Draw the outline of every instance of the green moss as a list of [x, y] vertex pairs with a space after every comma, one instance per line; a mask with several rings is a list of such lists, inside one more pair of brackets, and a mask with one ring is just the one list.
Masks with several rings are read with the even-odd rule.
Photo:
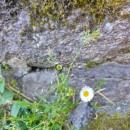
[[73, 24], [65, 23], [64, 25], [71, 28], [75, 29], [77, 27]]
[[103, 61], [96, 62], [91, 60], [87, 62], [86, 67], [88, 69], [90, 69], [100, 65], [104, 63]]
[[130, 17], [130, 14], [125, 14], [120, 16], [122, 17], [120, 18], [126, 19]]
[[82, 130], [110, 130], [108, 129], [115, 130], [129, 130], [130, 128], [130, 112], [129, 112], [123, 116], [121, 116], [121, 115], [117, 113], [113, 115], [110, 115], [106, 113], [98, 113], [98, 118], [95, 120], [90, 121], [87, 127]]
[[26, 30], [23, 30], [18, 33], [22, 36], [26, 35]]
[[44, 27], [47, 23], [49, 27], [53, 20], [54, 23], [62, 23], [67, 22], [67, 16], [70, 15], [72, 10], [80, 8], [85, 15], [91, 15], [93, 19], [96, 23], [100, 23], [105, 17], [107, 15], [117, 15], [119, 11], [122, 7], [122, 5], [126, 4], [126, 1], [124, 0], [97, 0], [99, 1], [93, 0], [45, 0], [47, 1], [39, 0], [22, 0], [24, 6], [25, 5], [27, 7], [30, 12], [31, 24], [31, 25], [35, 26], [39, 26]]

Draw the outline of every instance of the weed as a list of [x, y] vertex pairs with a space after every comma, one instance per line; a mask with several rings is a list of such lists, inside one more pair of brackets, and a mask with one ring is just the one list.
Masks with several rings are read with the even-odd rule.
[[[41, 130], [39, 129], [53, 130], [70, 129], [69, 123], [67, 123], [67, 120], [70, 112], [75, 108], [78, 103], [73, 100], [73, 98], [75, 95], [76, 90], [73, 88], [68, 86], [66, 75], [62, 74], [61, 73], [58, 77], [58, 82], [54, 90], [47, 94], [47, 95], [51, 96], [52, 93], [56, 94], [55, 95], [55, 99], [54, 97], [53, 101], [46, 101], [46, 97], [41, 99], [39, 102], [30, 102], [26, 100], [22, 100], [16, 99], [18, 100], [13, 100], [14, 96], [14, 92], [5, 90], [3, 92], [4, 86], [8, 87], [10, 87], [2, 83], [0, 83], [1, 96], [0, 103], [1, 106], [4, 107], [4, 104], [8, 104], [8, 106], [12, 107], [11, 109], [11, 113], [6, 115], [4, 115], [4, 120], [3, 118], [3, 114], [0, 115], [1, 124], [1, 128], [8, 129], [36, 129]], [[5, 113], [5, 110], [3, 109], [1, 113]]]

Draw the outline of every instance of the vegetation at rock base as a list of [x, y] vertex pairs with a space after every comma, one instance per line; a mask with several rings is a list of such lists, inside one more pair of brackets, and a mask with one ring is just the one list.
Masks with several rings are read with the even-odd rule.
[[[17, 130], [17, 129], [24, 130], [32, 129], [43, 130], [43, 129], [50, 130], [57, 130], [66, 129], [70, 130], [72, 126], [71, 127], [69, 123], [67, 120], [70, 112], [76, 107], [78, 102], [74, 100], [74, 98], [76, 90], [73, 88], [68, 86], [67, 81], [66, 75], [62, 74], [61, 73], [58, 77], [57, 82], [58, 82], [55, 88], [51, 89], [46, 95], [41, 97], [39, 102], [34, 101], [18, 91], [14, 88], [11, 87], [9, 83], [8, 84], [4, 82], [4, 79], [1, 75], [0, 90], [0, 129]], [[27, 100], [21, 98], [17, 99], [14, 95], [15, 93], [27, 99]], [[51, 96], [51, 100], [49, 101], [46, 100], [46, 96]], [[52, 98], [53, 94], [54, 96], [52, 100]], [[26, 101], [29, 100], [31, 101]]]
[[26, 6], [30, 13], [31, 23], [31, 25], [35, 26], [39, 26], [44, 27], [47, 23], [47, 25], [50, 29], [51, 28], [53, 22], [55, 26], [56, 23], [66, 23], [67, 21], [67, 16], [69, 16], [72, 12], [73, 10], [77, 9], [81, 9], [82, 11], [81, 15], [87, 16], [91, 16], [93, 20], [96, 23], [100, 23], [107, 15], [114, 16], [118, 16], [119, 14], [120, 9], [122, 8], [125, 3], [126, 5], [126, 0], [87, 0], [44, 0], [46, 1], [40, 0], [22, 0], [22, 4]]

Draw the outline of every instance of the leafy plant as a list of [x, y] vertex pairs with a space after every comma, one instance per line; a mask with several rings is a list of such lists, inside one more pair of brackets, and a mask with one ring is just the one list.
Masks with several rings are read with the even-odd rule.
[[[4, 78], [0, 75], [1, 78], [0, 83], [0, 95], [1, 93], [0, 101], [0, 105], [3, 107], [7, 104], [12, 107], [11, 110], [11, 117], [10, 114], [5, 116], [4, 121], [1, 125], [2, 125], [1, 128], [10, 129], [36, 129], [44, 129], [53, 130], [68, 129], [70, 128], [69, 123], [66, 122], [68, 118], [70, 111], [72, 111], [76, 106], [77, 104], [78, 103], [73, 100], [76, 92], [73, 88], [68, 86], [67, 79], [65, 74], [60, 74], [59, 76], [58, 74], [57, 83], [55, 89], [51, 91], [47, 95], [51, 96], [51, 94], [55, 94], [55, 97], [53, 101], [46, 101], [46, 97], [41, 99], [39, 102], [30, 102], [26, 100], [17, 100], [15, 101], [13, 100], [14, 94], [13, 92], [9, 90], [7, 91], [5, 88], [5, 86], [9, 88], [11, 88], [11, 86], [7, 84], [5, 84], [5, 82]], [[0, 120], [2, 120], [2, 118], [4, 117], [0, 116]], [[11, 89], [14, 91], [14, 90], [16, 88]], [[14, 81], [12, 81], [13, 83], [14, 86]], [[16, 90], [15, 90], [16, 93], [18, 91]], [[3, 113], [5, 113], [4, 110]]]
[[70, 111], [72, 111], [76, 106], [78, 102], [76, 102], [73, 100], [76, 90], [71, 87], [69, 87], [67, 82], [66, 75], [62, 74], [60, 74], [58, 78], [58, 82], [55, 89], [49, 94], [55, 93], [55, 97], [53, 101], [46, 101], [42, 99], [38, 102], [29, 102], [25, 100], [19, 101], [12, 101], [13, 97], [13, 93], [6, 91], [2, 94], [2, 99], [0, 103], [2, 104], [6, 104], [10, 102], [12, 106], [11, 111], [11, 118], [8, 114], [6, 118], [4, 119], [9, 121], [10, 122], [6, 122], [3, 124], [3, 128], [7, 128], [8, 125], [8, 129], [32, 129], [42, 129], [53, 130], [70, 129], [69, 123], [66, 122], [68, 118]]

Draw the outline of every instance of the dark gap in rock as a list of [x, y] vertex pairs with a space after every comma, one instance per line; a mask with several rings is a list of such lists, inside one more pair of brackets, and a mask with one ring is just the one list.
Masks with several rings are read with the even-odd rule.
[[32, 66], [28, 66], [31, 68], [29, 72], [29, 73], [34, 72], [47, 70], [51, 70], [55, 68], [53, 67], [49, 68], [43, 67]]
[[31, 67], [31, 68], [30, 72], [34, 72], [39, 71], [39, 68], [37, 67]]

